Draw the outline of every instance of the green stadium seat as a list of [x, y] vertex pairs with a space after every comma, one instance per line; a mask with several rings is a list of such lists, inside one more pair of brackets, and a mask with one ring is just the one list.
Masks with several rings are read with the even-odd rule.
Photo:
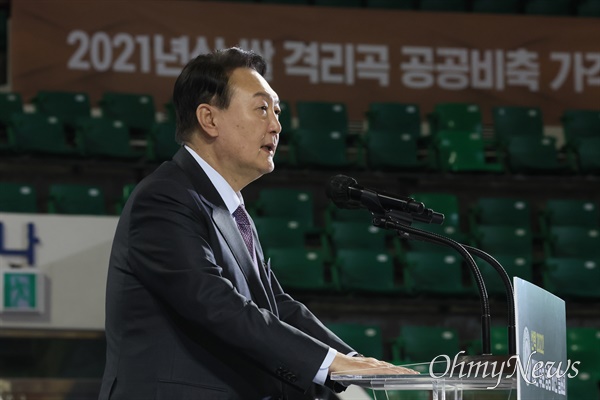
[[[400, 334], [395, 340], [392, 345], [392, 350], [394, 355], [394, 359], [400, 359], [406, 362], [423, 363], [431, 363], [435, 358], [437, 362], [445, 359], [437, 356], [442, 355], [446, 355], [452, 360], [461, 349], [459, 345], [459, 337], [456, 329], [436, 326], [403, 325], [400, 330]], [[435, 364], [433, 370], [437, 372], [441, 371], [445, 371], [448, 366], [445, 362]]]
[[575, 151], [577, 158], [578, 168], [581, 173], [589, 173], [596, 174], [600, 173], [600, 135], [599, 137], [587, 138], [581, 138], [575, 147]]
[[517, 14], [519, 11], [519, 0], [474, 0], [473, 5], [473, 12], [482, 13], [507, 14]]
[[404, 255], [406, 262], [404, 270], [404, 286], [412, 293], [418, 294], [449, 295], [453, 296], [466, 294], [468, 293], [462, 282], [462, 259], [458, 253], [451, 253], [447, 249], [447, 253], [420, 252], [412, 251], [408, 252]]
[[350, 167], [357, 162], [350, 160], [347, 152], [346, 139], [346, 135], [338, 131], [330, 131], [307, 129], [300, 128], [296, 130], [289, 147], [289, 159], [291, 164], [300, 168], [311, 168], [326, 169], [345, 168]]
[[562, 16], [571, 14], [571, 4], [570, 0], [528, 0], [525, 4], [525, 8], [524, 10], [525, 14], [535, 15]]
[[600, 17], [600, 0], [585, 0], [578, 4], [577, 9], [577, 15], [581, 17]]
[[75, 155], [77, 152], [76, 148], [68, 143], [62, 123], [57, 117], [38, 114], [14, 114], [8, 128], [9, 142], [13, 143], [12, 147], [19, 152], [52, 155]]
[[510, 254], [518, 256], [531, 255], [533, 251], [533, 243], [532, 232], [526, 225], [518, 226], [479, 225], [475, 233], [478, 243], [478, 247], [487, 252], [493, 254]]
[[498, 197], [484, 197], [477, 200], [477, 201], [469, 211], [469, 217], [471, 229], [475, 229], [476, 225], [497, 225], [520, 226], [524, 226], [530, 229], [532, 215], [531, 210], [531, 206], [528, 200], [520, 198]]
[[578, 226], [592, 228], [600, 226], [600, 210], [594, 201], [585, 199], [548, 199], [545, 204], [544, 208], [540, 212], [540, 228], [543, 235], [548, 236], [550, 226]]
[[[573, 361], [581, 361], [578, 367], [579, 371], [588, 373], [596, 378], [600, 378], [600, 328], [596, 327], [567, 327], [567, 357]], [[577, 396], [572, 398], [578, 399]]]
[[348, 132], [348, 121], [347, 108], [344, 103], [334, 102], [298, 101], [296, 104], [296, 108], [299, 128], [306, 130], [314, 130], [325, 133], [337, 132], [345, 139]]
[[474, 171], [479, 172], [503, 172], [504, 168], [501, 162], [488, 162], [486, 159], [486, 153], [484, 141], [481, 133], [473, 132], [438, 131], [435, 138], [435, 146], [440, 170], [444, 172], [470, 172]]
[[0, 126], [5, 126], [9, 124], [13, 115], [23, 113], [23, 105], [21, 95], [18, 93], [9, 92], [7, 93], [0, 93]]
[[90, 185], [76, 184], [52, 184], [49, 189], [48, 212], [55, 214], [75, 214], [98, 215], [106, 215], [106, 210], [104, 201], [104, 191], [99, 187]]
[[358, 352], [368, 357], [373, 357], [381, 360], [384, 356], [382, 333], [381, 328], [377, 325], [345, 322], [331, 323], [325, 323], [327, 327], [345, 342]]
[[120, 215], [122, 211], [125, 204], [129, 198], [136, 186], [136, 184], [134, 183], [130, 183], [123, 186], [121, 197], [118, 199], [115, 205], [116, 215]]
[[511, 171], [515, 173], [541, 173], [554, 174], [568, 171], [569, 166], [560, 162], [558, 156], [558, 152], [556, 148], [556, 140], [552, 137], [515, 136], [509, 139], [507, 148], [508, 164]]
[[596, 400], [600, 399], [600, 392], [598, 382], [600, 380], [600, 376], [590, 374], [586, 372], [580, 372], [575, 377], [567, 379], [567, 392], [568, 398], [585, 400], [584, 399]]
[[570, 144], [576, 144], [579, 139], [593, 137], [600, 137], [600, 110], [583, 110], [571, 109], [569, 110], [565, 110], [561, 119], [562, 125], [564, 130], [566, 141]]
[[467, 0], [420, 0], [420, 9], [425, 11], [429, 11], [462, 12], [467, 12]]
[[260, 191], [255, 207], [257, 211], [256, 214], [263, 217], [269, 217], [284, 218], [296, 221], [302, 226], [309, 229], [314, 227], [314, 202], [312, 192], [295, 188], [279, 188], [265, 188]]
[[416, 8], [416, 0], [366, 0], [366, 4], [367, 8], [382, 8], [393, 9], [412, 10]]
[[369, 130], [365, 136], [365, 150], [366, 162], [369, 168], [373, 170], [412, 170], [421, 169], [427, 166], [427, 160], [419, 160], [419, 153], [417, 141], [411, 134], [407, 133], [400, 134], [392, 132]]
[[33, 100], [33, 104], [35, 104], [37, 112], [49, 116], [57, 116], [66, 126], [74, 126], [78, 118], [90, 116], [90, 101], [87, 93], [77, 92], [45, 91], [39, 91]]
[[560, 297], [600, 298], [600, 291], [597, 289], [600, 282], [600, 256], [593, 259], [580, 258], [573, 258], [551, 257], [544, 260], [545, 267], [542, 273], [543, 274], [544, 288]]
[[361, 0], [314, 0], [314, 4], [318, 6], [343, 7], [361, 7], [362, 3]]
[[176, 125], [174, 121], [170, 120], [159, 122], [154, 124], [148, 135], [147, 140], [146, 156], [149, 160], [162, 161], [170, 160], [181, 147], [181, 145], [176, 141], [175, 136]]
[[415, 200], [424, 204], [426, 208], [430, 208], [437, 212], [441, 213], [445, 215], [443, 226], [450, 226], [458, 227], [460, 222], [459, 219], [459, 204], [457, 196], [449, 193], [439, 192], [416, 192], [409, 196]]
[[260, 238], [261, 244], [265, 250], [277, 247], [297, 247], [303, 249], [305, 246], [305, 228], [298, 221], [285, 218], [269, 217], [257, 217], [253, 219]]
[[295, 247], [285, 248], [270, 248], [266, 251], [266, 255], [271, 259], [271, 267], [274, 270], [278, 280], [284, 289], [309, 290], [330, 290], [335, 287], [326, 280], [326, 271], [323, 257], [320, 252], [313, 250]]
[[408, 104], [391, 102], [383, 103], [374, 102], [369, 104], [369, 109], [366, 114], [370, 131], [388, 132], [398, 134], [408, 134], [417, 140], [421, 136], [421, 121], [419, 104]]
[[21, 213], [34, 213], [38, 212], [37, 201], [36, 188], [29, 184], [6, 182], [0, 182], [0, 212]]
[[341, 289], [345, 291], [373, 292], [382, 293], [397, 293], [402, 290], [395, 283], [395, 274], [392, 256], [384, 250], [380, 251], [361, 248], [345, 248], [338, 251], [334, 267], [337, 273], [336, 277]]
[[[412, 227], [447, 237], [460, 243], [465, 241], [465, 236], [458, 226], [449, 224], [437, 225], [431, 224], [433, 225], [418, 223], [414, 223]], [[441, 253], [444, 254], [448, 252], [449, 248], [445, 246], [419, 240], [403, 240], [410, 251], [421, 252]], [[394, 238], [394, 245], [399, 255], [404, 254], [404, 251], [400, 241], [402, 239]]]
[[86, 156], [97, 156], [110, 158], [129, 159], [139, 158], [143, 155], [143, 151], [132, 147], [130, 135], [129, 131], [123, 121], [106, 118], [96, 118], [88, 117], [78, 119], [76, 126], [76, 142], [81, 153]]
[[514, 136], [532, 136], [538, 138], [542, 138], [544, 134], [544, 123], [541, 109], [537, 107], [527, 107], [514, 106], [510, 107], [493, 107], [493, 121], [495, 138], [498, 143], [504, 145]]
[[553, 226], [549, 228], [550, 238], [544, 242], [544, 249], [547, 257], [563, 257], [600, 258], [600, 227], [593, 228], [574, 226]]
[[434, 112], [428, 115], [428, 119], [430, 126], [430, 132], [434, 135], [441, 131], [461, 132], [478, 133], [482, 133], [482, 120], [480, 107], [478, 105], [469, 103], [439, 103], [435, 105]]
[[155, 112], [154, 101], [151, 95], [145, 94], [119, 93], [115, 92], [105, 92], [99, 103], [104, 117], [123, 121], [128, 128], [132, 129], [134, 134], [138, 132], [147, 133], [151, 128], [155, 121]]
[[367, 249], [382, 252], [386, 252], [386, 231], [372, 225], [369, 220], [359, 222], [340, 222], [333, 222], [331, 228], [331, 241], [334, 249]]
[[341, 209], [329, 202], [325, 209], [324, 218], [327, 231], [331, 233], [332, 227], [333, 222], [346, 222], [369, 223], [372, 221], [372, 215], [368, 210], [364, 209]]
[[[528, 281], [532, 281], [533, 277], [532, 254], [527, 254], [517, 255], [513, 254], [497, 253], [492, 252], [492, 256], [502, 265], [511, 279], [515, 276]], [[496, 269], [491, 266], [486, 262], [475, 257], [477, 263], [482, 274], [488, 294], [494, 296], [504, 299], [506, 295], [505, 286]], [[477, 291], [475, 280], [471, 277], [473, 292]]]

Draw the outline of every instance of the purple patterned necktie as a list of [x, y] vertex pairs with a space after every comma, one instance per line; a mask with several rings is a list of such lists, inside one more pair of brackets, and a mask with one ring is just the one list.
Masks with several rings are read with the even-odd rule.
[[237, 225], [243, 239], [252, 259], [255, 260], [255, 255], [253, 243], [253, 237], [252, 228], [250, 223], [249, 218], [242, 204], [234, 211], [233, 215], [235, 219]]

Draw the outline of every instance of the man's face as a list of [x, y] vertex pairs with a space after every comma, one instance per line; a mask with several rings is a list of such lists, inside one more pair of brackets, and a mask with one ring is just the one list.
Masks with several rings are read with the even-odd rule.
[[281, 129], [278, 119], [280, 111], [278, 96], [262, 76], [253, 69], [245, 68], [238, 68], [231, 74], [229, 82], [232, 93], [229, 108], [222, 110], [218, 110], [218, 123], [219, 135], [215, 142], [221, 173], [233, 187], [242, 187], [263, 175], [274, 170], [274, 164], [273, 160]]

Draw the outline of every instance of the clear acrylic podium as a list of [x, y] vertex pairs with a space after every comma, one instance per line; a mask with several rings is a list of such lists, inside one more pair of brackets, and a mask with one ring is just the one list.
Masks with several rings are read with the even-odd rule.
[[387, 391], [410, 390], [424, 390], [432, 392], [432, 400], [463, 400], [463, 391], [481, 391], [492, 390], [498, 392], [506, 393], [505, 399], [509, 399], [517, 387], [517, 381], [516, 377], [499, 379], [490, 377], [486, 378], [479, 377], [475, 378], [444, 377], [440, 378], [433, 377], [428, 374], [414, 375], [379, 375], [338, 373], [340, 374], [332, 374], [331, 379], [348, 386], [351, 384], [372, 389], [375, 399], [388, 399]]

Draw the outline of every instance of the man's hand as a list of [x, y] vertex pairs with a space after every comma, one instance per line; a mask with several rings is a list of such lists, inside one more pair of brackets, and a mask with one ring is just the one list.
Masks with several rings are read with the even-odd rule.
[[366, 374], [392, 375], [411, 374], [418, 374], [420, 373], [411, 369], [398, 366], [373, 358], [363, 357], [353, 357], [342, 354], [338, 352], [329, 369], [330, 373]]

